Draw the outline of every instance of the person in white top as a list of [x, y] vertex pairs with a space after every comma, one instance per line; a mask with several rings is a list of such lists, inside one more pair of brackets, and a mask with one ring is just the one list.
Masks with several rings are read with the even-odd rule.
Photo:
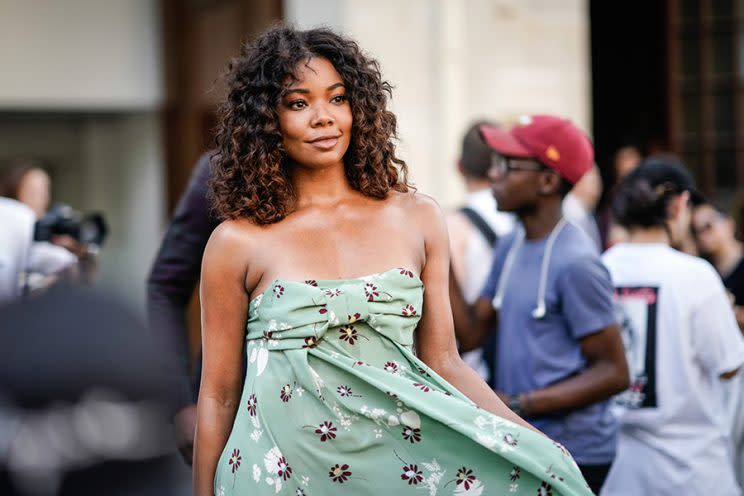
[[744, 344], [723, 286], [714, 268], [704, 260], [677, 251], [670, 246], [679, 241], [690, 228], [691, 211], [690, 198], [695, 192], [692, 178], [681, 165], [667, 158], [652, 158], [645, 161], [626, 177], [613, 201], [613, 213], [619, 224], [628, 230], [628, 240], [613, 247], [604, 254], [603, 260], [613, 279], [631, 377], [631, 387], [615, 399], [615, 410], [620, 422], [616, 457], [602, 491], [601, 496], [673, 496], [696, 495], [736, 496], [742, 493], [735, 476], [723, 400], [723, 382], [734, 377], [744, 362]]
[[76, 257], [63, 248], [44, 242], [34, 242], [34, 228], [36, 217], [33, 210], [25, 204], [18, 201], [0, 196], [0, 263], [0, 304], [6, 303], [21, 298], [25, 284], [24, 276], [32, 272], [40, 274], [45, 277], [52, 276], [72, 268], [76, 263]]
[[595, 217], [595, 210], [601, 196], [603, 188], [603, 184], [598, 168], [595, 164], [573, 187], [569, 193], [563, 198], [562, 206], [564, 218], [578, 227], [589, 236], [597, 250], [597, 254], [602, 252], [602, 244], [600, 232]]
[[[447, 213], [446, 220], [450, 237], [451, 264], [455, 279], [466, 301], [471, 304], [477, 299], [489, 273], [493, 258], [494, 247], [499, 238], [512, 231], [515, 223], [514, 216], [497, 210], [496, 202], [491, 192], [487, 174], [491, 164], [491, 151], [480, 136], [479, 126], [487, 122], [477, 122], [469, 127], [462, 140], [461, 156], [458, 165], [458, 169], [464, 180], [467, 192], [463, 208]], [[488, 381], [489, 375], [482, 347], [462, 354], [462, 359]]]

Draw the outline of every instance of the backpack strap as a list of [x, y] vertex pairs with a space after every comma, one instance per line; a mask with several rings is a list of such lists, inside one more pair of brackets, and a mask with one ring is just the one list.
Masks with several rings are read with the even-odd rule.
[[467, 217], [469, 221], [473, 224], [488, 242], [490, 246], [494, 246], [498, 238], [497, 234], [495, 232], [483, 218], [473, 209], [469, 207], [463, 207], [458, 210]]

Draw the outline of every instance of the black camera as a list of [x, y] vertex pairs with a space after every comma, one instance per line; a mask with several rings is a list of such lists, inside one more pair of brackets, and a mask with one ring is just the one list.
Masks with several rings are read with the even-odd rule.
[[55, 235], [68, 235], [83, 245], [94, 245], [100, 247], [104, 242], [108, 232], [108, 227], [102, 213], [83, 214], [64, 204], [57, 204], [52, 206], [46, 214], [35, 224], [34, 241], [50, 241]]

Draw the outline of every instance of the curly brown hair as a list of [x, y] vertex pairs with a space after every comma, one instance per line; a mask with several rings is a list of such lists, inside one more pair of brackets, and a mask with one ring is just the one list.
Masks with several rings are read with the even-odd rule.
[[251, 43], [244, 45], [239, 56], [230, 63], [228, 78], [229, 94], [220, 111], [220, 123], [216, 134], [217, 146], [210, 183], [210, 198], [218, 216], [222, 219], [247, 218], [258, 224], [270, 224], [281, 220], [295, 209], [296, 197], [288, 170], [288, 158], [282, 147], [282, 136], [278, 121], [277, 107], [289, 84], [297, 81], [296, 71], [299, 65], [317, 56], [328, 60], [340, 75], [346, 88], [353, 119], [351, 141], [344, 158], [346, 177], [351, 187], [369, 197], [384, 198], [392, 190], [404, 192], [409, 190], [407, 165], [395, 155], [396, 116], [386, 108], [392, 85], [382, 79], [378, 62], [366, 56], [355, 42], [323, 28], [300, 31], [279, 23]]

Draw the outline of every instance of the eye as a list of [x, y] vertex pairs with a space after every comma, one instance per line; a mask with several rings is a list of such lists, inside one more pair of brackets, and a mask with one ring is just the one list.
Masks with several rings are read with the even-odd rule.
[[331, 102], [338, 104], [341, 104], [347, 101], [347, 98], [345, 94], [341, 95], [338, 95], [334, 96], [331, 100]]
[[299, 110], [306, 107], [307, 103], [303, 100], [294, 100], [287, 103], [287, 107], [293, 110]]

